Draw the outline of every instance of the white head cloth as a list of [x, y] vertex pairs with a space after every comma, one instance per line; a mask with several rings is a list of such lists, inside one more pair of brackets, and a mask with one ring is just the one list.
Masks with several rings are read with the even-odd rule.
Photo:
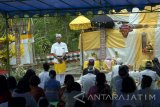
[[56, 38], [59, 37], [61, 38], [63, 36], [60, 34], [56, 34]]
[[117, 57], [116, 62], [118, 65], [123, 63], [121, 58], [118, 58]]

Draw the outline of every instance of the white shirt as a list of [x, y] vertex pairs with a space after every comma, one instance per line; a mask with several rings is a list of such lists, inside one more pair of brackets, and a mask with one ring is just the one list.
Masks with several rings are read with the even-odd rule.
[[93, 73], [89, 73], [85, 75], [80, 78], [80, 82], [82, 85], [82, 91], [83, 91], [87, 94], [90, 88], [95, 85], [96, 79], [96, 75], [92, 74]]
[[120, 76], [120, 79], [119, 77], [117, 81], [116, 79], [115, 85], [116, 84], [115, 86], [117, 95], [120, 95], [121, 94], [122, 84], [123, 80]]
[[139, 71], [129, 71], [129, 75], [134, 79], [138, 88], [140, 88], [141, 79], [141, 75]]
[[[65, 53], [69, 51], [68, 50], [66, 43], [62, 42], [59, 43], [57, 42], [53, 44], [51, 48], [51, 53], [53, 53], [57, 55], [57, 56], [61, 56]], [[59, 63], [55, 57], [54, 60], [55, 63]]]
[[40, 81], [39, 88], [40, 86], [43, 90], [44, 88], [45, 81], [46, 83], [48, 81], [50, 77], [49, 76], [49, 72], [44, 71], [39, 74]]
[[129, 75], [135, 80], [139, 82], [142, 82], [140, 81], [141, 75], [139, 71], [138, 71], [129, 71]]
[[113, 78], [119, 75], [119, 66], [121, 65], [116, 65], [112, 67], [112, 78]]
[[112, 77], [111, 78], [112, 72], [110, 72], [106, 74], [106, 79], [108, 84], [110, 84]]
[[149, 69], [146, 69], [140, 72], [141, 76], [141, 80], [143, 76], [143, 75], [150, 76], [151, 77], [153, 81], [155, 81], [157, 76], [156, 77], [156, 72]]
[[157, 79], [158, 81], [159, 79], [159, 77], [156, 72], [149, 69], [146, 69], [140, 72], [141, 74], [141, 80], [143, 77], [143, 75], [150, 76], [152, 79], [151, 89], [156, 89], [156, 84], [155, 84]]

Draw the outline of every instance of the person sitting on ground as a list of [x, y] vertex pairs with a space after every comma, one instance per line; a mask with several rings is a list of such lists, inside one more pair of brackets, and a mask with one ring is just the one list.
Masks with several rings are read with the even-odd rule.
[[65, 103], [65, 107], [74, 107], [76, 99], [74, 98], [76, 95], [81, 94], [81, 87], [79, 83], [75, 82], [73, 82], [71, 86], [70, 92], [67, 92], [63, 94], [62, 99]]
[[89, 59], [88, 63], [88, 67], [83, 70], [83, 75], [86, 75], [90, 69], [91, 71], [92, 69], [92, 73], [96, 75], [100, 72], [97, 68], [94, 67], [94, 59]]
[[40, 80], [38, 76], [32, 76], [29, 83], [30, 83], [30, 89], [31, 87], [30, 93], [34, 98], [36, 101], [37, 103], [39, 99], [41, 97], [45, 97], [45, 94], [42, 88], [38, 87], [38, 85], [40, 82]]
[[45, 83], [44, 87], [46, 98], [47, 98], [49, 102], [59, 101], [58, 93], [60, 89], [61, 86], [59, 81], [56, 80], [56, 74], [55, 70], [51, 70], [49, 73], [50, 79]]
[[62, 97], [65, 92], [69, 92], [70, 89], [69, 89], [71, 86], [73, 82], [74, 84], [74, 77], [72, 75], [68, 74], [65, 76], [64, 83], [64, 84], [62, 88], [60, 89], [59, 94], [59, 100], [58, 107], [65, 107], [65, 103], [62, 99]]
[[116, 66], [115, 64], [112, 68], [112, 76], [111, 77], [113, 78], [119, 75], [119, 68], [123, 63], [121, 58], [117, 58], [116, 61]]
[[116, 88], [115, 92], [119, 95], [120, 95], [120, 91], [122, 88], [122, 82], [123, 78], [125, 78], [129, 76], [129, 67], [127, 65], [123, 65], [119, 67], [119, 75], [115, 82], [115, 87], [116, 85], [115, 90]]
[[14, 91], [17, 85], [17, 82], [15, 78], [16, 77], [10, 76], [7, 78], [8, 87], [11, 93]]
[[152, 83], [152, 78], [150, 76], [144, 75], [143, 76], [141, 82], [141, 89], [136, 92], [140, 95], [144, 95], [139, 98], [139, 99], [141, 102], [141, 107], [154, 107], [150, 105], [152, 104], [152, 103], [150, 99], [149, 100], [150, 95], [153, 95], [154, 90], [150, 88]]
[[49, 76], [49, 72], [48, 71], [50, 67], [50, 66], [47, 62], [43, 64], [43, 68], [45, 70], [39, 74], [40, 81], [39, 88], [40, 86], [43, 90], [44, 89], [44, 85], [46, 81], [48, 81], [50, 77]]
[[140, 72], [141, 76], [141, 80], [144, 74], [145, 75], [146, 75], [151, 77], [152, 79], [152, 83], [151, 87], [152, 89], [156, 89], [156, 88], [155, 84], [157, 80], [159, 80], [160, 77], [158, 76], [156, 72], [151, 69], [153, 69], [151, 61], [147, 61], [146, 64], [145, 70], [144, 70]]
[[[112, 107], [112, 97], [111, 90], [110, 86], [106, 83], [106, 78], [104, 73], [98, 73], [96, 77], [96, 85], [91, 87], [87, 95], [89, 100], [91, 100], [93, 103], [93, 107]], [[95, 95], [99, 96], [99, 95], [101, 96], [100, 99], [96, 99]], [[105, 97], [104, 97], [100, 95], [105, 95]]]
[[134, 79], [136, 83], [137, 89], [140, 89], [141, 78], [141, 74], [140, 74], [139, 70], [133, 70], [133, 66], [129, 65], [130, 70], [129, 71], [129, 75]]
[[26, 84], [28, 88], [29, 86], [29, 81], [32, 76], [36, 75], [35, 71], [32, 69], [28, 69], [23, 77], [23, 78], [27, 83]]
[[116, 90], [116, 81], [119, 80], [120, 76], [119, 75], [119, 68], [123, 63], [121, 58], [117, 58], [116, 61], [116, 66], [115, 64], [112, 68], [111, 81], [110, 85], [113, 92], [117, 91]]
[[7, 80], [5, 76], [1, 75], [0, 76], [0, 107], [2, 103], [8, 103], [11, 98], [11, 93], [8, 88], [7, 84]]
[[36, 75], [35, 71], [32, 69], [28, 69], [23, 77], [23, 78], [27, 80], [28, 84], [30, 79], [33, 75]]
[[97, 75], [93, 74], [93, 70], [92, 69], [88, 69], [88, 73], [87, 74], [80, 77], [80, 84], [82, 84], [82, 91], [83, 91], [87, 94], [90, 88], [95, 85], [96, 80], [96, 76]]
[[22, 78], [23, 79], [20, 79], [15, 90], [13, 91], [12, 96], [13, 97], [21, 97], [25, 98], [26, 103], [25, 107], [37, 107], [37, 104], [35, 100], [31, 94], [28, 92], [30, 92], [30, 88], [28, 84], [27, 86], [28, 82], [26, 79]]
[[132, 77], [128, 76], [128, 77], [123, 78], [122, 83], [122, 87], [120, 91], [121, 91], [121, 94], [118, 95], [121, 95], [117, 97], [119, 97], [117, 101], [116, 102], [116, 107], [121, 107], [128, 106], [135, 107], [139, 107], [140, 103], [136, 100], [137, 99], [132, 97], [135, 96], [136, 98], [136, 86], [135, 82]]

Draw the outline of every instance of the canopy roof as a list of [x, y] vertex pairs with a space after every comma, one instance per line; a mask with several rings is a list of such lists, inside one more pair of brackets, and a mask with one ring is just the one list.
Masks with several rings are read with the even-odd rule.
[[95, 15], [100, 10], [102, 10], [107, 13], [109, 10], [116, 9], [114, 10], [119, 11], [122, 9], [126, 9], [129, 11], [131, 11], [133, 7], [138, 7], [141, 11], [147, 5], [154, 6], [160, 4], [160, 0], [0, 0], [0, 13], [5, 14], [6, 14], [11, 18], [17, 15], [20, 17], [25, 17], [27, 14], [29, 17], [33, 17], [35, 15], [43, 16], [47, 14], [50, 15], [54, 15], [58, 13], [58, 14], [63, 15], [67, 13], [74, 14], [78, 13], [79, 12], [83, 14], [89, 11], [92, 11]]

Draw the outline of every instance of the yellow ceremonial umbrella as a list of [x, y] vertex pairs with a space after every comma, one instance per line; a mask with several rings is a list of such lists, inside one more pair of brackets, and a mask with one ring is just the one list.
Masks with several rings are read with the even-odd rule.
[[72, 21], [70, 22], [69, 26], [71, 30], [82, 30], [81, 35], [81, 48], [82, 62], [82, 70], [83, 68], [83, 38], [82, 33], [83, 33], [85, 29], [87, 29], [91, 28], [91, 21], [87, 18], [82, 15], [79, 16]]
[[89, 19], [81, 15], [79, 16], [72, 21], [71, 21], [69, 25], [70, 27], [70, 29], [75, 30], [82, 30], [91, 28], [91, 23]]

